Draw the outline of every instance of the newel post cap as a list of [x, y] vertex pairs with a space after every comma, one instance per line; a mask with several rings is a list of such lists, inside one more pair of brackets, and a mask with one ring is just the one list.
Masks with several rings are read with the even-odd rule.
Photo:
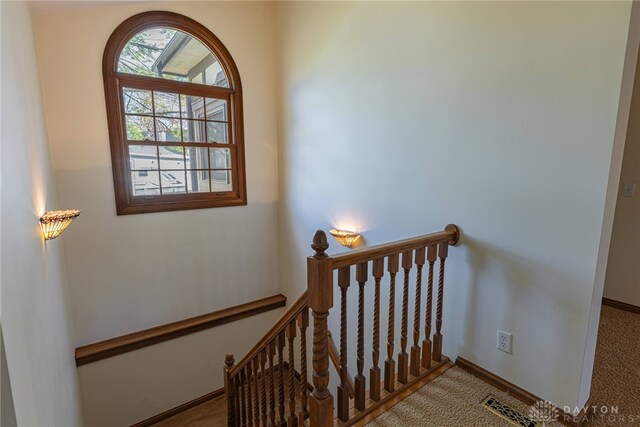
[[235, 359], [233, 355], [234, 354], [227, 354], [225, 358], [225, 365], [229, 370], [232, 369], [235, 363]]
[[314, 235], [311, 245], [311, 248], [316, 252], [315, 257], [322, 257], [326, 256], [325, 251], [329, 248], [329, 244], [325, 232], [321, 230], [317, 230]]

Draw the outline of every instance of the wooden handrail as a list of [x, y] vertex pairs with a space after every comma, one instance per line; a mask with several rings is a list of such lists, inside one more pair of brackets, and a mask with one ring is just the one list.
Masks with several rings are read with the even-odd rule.
[[276, 323], [248, 353], [230, 371], [229, 375], [233, 377], [259, 354], [279, 333], [283, 331], [286, 326], [309, 304], [307, 291], [305, 290], [295, 303], [288, 308], [287, 310]]
[[76, 366], [80, 366], [132, 351], [214, 327], [222, 325], [271, 310], [286, 306], [286, 297], [280, 294], [257, 300], [194, 317], [162, 325], [79, 347], [75, 349]]
[[456, 245], [460, 237], [460, 230], [456, 225], [450, 224], [446, 226], [444, 231], [436, 232], [421, 236], [373, 246], [339, 254], [331, 257], [333, 269], [338, 269], [369, 261], [374, 259], [401, 253], [413, 250], [427, 246], [440, 243], [448, 243], [451, 245]]
[[[307, 258], [307, 290], [300, 297], [236, 366], [230, 353], [225, 362], [225, 393], [227, 400], [228, 425], [258, 425], [298, 426], [308, 424], [316, 427], [330, 427], [336, 424], [347, 426], [357, 424], [414, 386], [450, 365], [449, 359], [442, 353], [442, 330], [445, 265], [449, 247], [458, 243], [461, 233], [456, 225], [450, 224], [442, 231], [332, 256], [325, 253], [329, 246], [325, 233], [319, 229], [315, 234], [311, 246], [315, 254]], [[353, 271], [358, 287], [356, 353], [357, 375], [352, 378], [347, 369], [348, 342], [347, 335], [348, 292]], [[381, 281], [385, 276], [389, 278], [388, 330], [386, 336], [386, 359], [384, 363], [384, 382], [380, 362], [380, 316], [388, 314], [380, 311]], [[328, 317], [334, 302], [334, 281], [336, 277], [340, 292], [340, 350], [336, 346], [329, 330]], [[366, 325], [373, 325], [371, 353], [373, 364], [367, 378], [364, 371], [364, 361], [368, 357], [364, 338]], [[365, 288], [371, 276], [374, 280], [374, 309], [371, 320], [365, 312]], [[341, 379], [335, 396], [329, 388], [330, 370], [332, 362]], [[395, 300], [396, 283], [402, 287], [402, 315], [396, 319]], [[409, 300], [413, 292], [415, 304], [410, 353], [408, 348], [410, 335]], [[420, 346], [421, 328], [421, 309], [425, 307], [425, 338]], [[312, 358], [307, 354], [307, 328], [312, 332]], [[400, 334], [400, 349], [394, 350], [396, 323]], [[306, 379], [310, 367], [312, 384]], [[425, 270], [426, 289], [423, 285], [423, 269]]]

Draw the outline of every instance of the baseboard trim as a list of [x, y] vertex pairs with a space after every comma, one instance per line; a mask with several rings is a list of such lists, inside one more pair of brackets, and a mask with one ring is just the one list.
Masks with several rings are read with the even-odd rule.
[[113, 338], [79, 347], [75, 349], [75, 356], [76, 366], [80, 366], [173, 339], [249, 317], [285, 306], [287, 298], [283, 295], [280, 294], [253, 301], [202, 315]]
[[[466, 359], [458, 357], [455, 363], [457, 366], [480, 379], [528, 405], [532, 405], [543, 399], [502, 378]], [[583, 425], [585, 418], [589, 415], [585, 410], [586, 407], [588, 412], [593, 406], [589, 401], [584, 406], [583, 410], [577, 415], [570, 414], [563, 411], [558, 421], [565, 425], [575, 427], [580, 427]]]
[[134, 424], [130, 427], [150, 427], [164, 420], [174, 416], [180, 413], [188, 410], [201, 404], [224, 395], [224, 389], [222, 388], [175, 407], [166, 411]]
[[640, 306], [637, 306], [619, 301], [603, 297], [602, 301], [603, 305], [606, 305], [615, 308], [623, 310], [637, 314], [640, 314]]

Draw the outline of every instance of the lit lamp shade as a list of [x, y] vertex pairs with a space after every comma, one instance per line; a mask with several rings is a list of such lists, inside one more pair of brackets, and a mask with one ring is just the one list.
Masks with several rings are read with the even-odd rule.
[[46, 212], [40, 219], [40, 224], [45, 240], [50, 240], [55, 238], [63, 232], [74, 219], [80, 215], [81, 211], [79, 210], [57, 210]]
[[356, 232], [344, 230], [333, 229], [328, 232], [340, 243], [340, 244], [347, 247], [351, 247], [360, 236], [360, 234]]

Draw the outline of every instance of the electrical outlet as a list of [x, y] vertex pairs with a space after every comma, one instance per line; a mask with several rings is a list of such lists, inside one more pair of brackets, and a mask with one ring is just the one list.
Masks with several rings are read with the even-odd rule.
[[636, 188], [636, 184], [627, 182], [628, 183], [623, 183], [621, 195], [623, 196], [621, 197], [634, 197], [635, 190]]
[[512, 355], [512, 342], [513, 334], [497, 329], [497, 349], [505, 352]]

